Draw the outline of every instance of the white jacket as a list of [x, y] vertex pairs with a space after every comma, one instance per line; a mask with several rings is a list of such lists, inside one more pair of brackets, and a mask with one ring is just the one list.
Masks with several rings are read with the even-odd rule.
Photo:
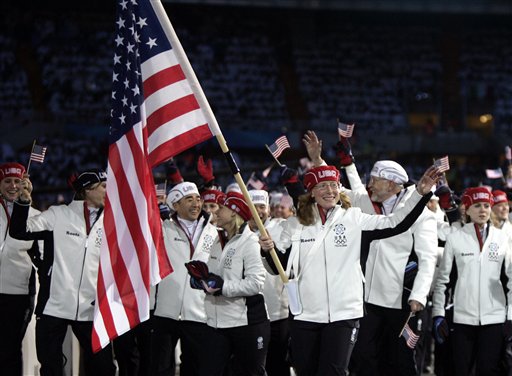
[[[33, 247], [33, 241], [17, 240], [12, 238], [9, 234], [9, 218], [3, 207], [0, 207], [0, 294], [26, 295], [29, 294], [29, 281], [32, 270], [32, 263], [29, 254], [26, 252]], [[28, 216], [33, 216], [40, 213], [37, 209], [30, 208]]]
[[185, 232], [177, 221], [176, 216], [163, 222], [164, 239], [168, 257], [175, 271], [166, 277], [155, 287], [152, 287], [152, 301], [154, 308], [154, 315], [174, 319], [206, 323], [206, 315], [204, 307], [204, 300], [205, 294], [202, 290], [192, 289], [190, 285], [190, 277], [184, 264], [192, 260], [208, 261], [213, 244], [218, 242], [218, 232], [216, 227], [210, 223], [211, 217], [203, 213], [199, 218], [199, 222], [196, 231], [201, 231], [196, 247], [191, 247], [190, 241]]
[[[365, 301], [372, 304], [389, 308], [402, 308], [402, 299], [404, 283], [404, 272], [412, 251], [416, 253], [418, 265], [418, 271], [408, 300], [416, 300], [425, 306], [427, 297], [433, 280], [437, 255], [437, 222], [433, 213], [425, 207], [422, 214], [410, 229], [405, 232], [390, 238], [372, 241], [366, 267]], [[376, 214], [367, 192], [358, 189], [355, 193], [349, 194], [353, 206], [359, 207], [367, 214]], [[413, 185], [402, 192], [393, 212], [403, 207], [415, 189]], [[360, 178], [355, 168], [353, 164], [345, 169], [351, 186], [361, 184]]]
[[52, 232], [54, 245], [53, 250], [53, 256], [45, 253], [50, 250], [45, 246], [44, 259], [54, 256], [51, 268], [51, 282], [49, 286], [49, 297], [44, 307], [43, 314], [60, 318], [79, 321], [92, 321], [93, 317], [96, 294], [98, 267], [103, 228], [103, 214], [100, 215], [87, 236], [84, 212], [84, 201], [73, 201], [68, 205], [53, 206], [38, 215], [26, 219], [26, 229], [14, 229], [14, 218], [16, 214], [27, 218], [29, 207], [15, 203], [12, 219], [11, 228], [22, 237], [26, 235], [37, 238], [39, 232], [48, 231]]
[[220, 276], [224, 281], [221, 296], [206, 295], [205, 304], [208, 325], [215, 328], [225, 328], [238, 327], [268, 320], [266, 309], [262, 292], [266, 273], [260, 255], [260, 248], [257, 237], [250, 229], [247, 224], [241, 234], [237, 234], [222, 247], [219, 242], [214, 246], [208, 262], [209, 271]]
[[[286, 290], [280, 276], [267, 271], [263, 291], [263, 293], [269, 316], [271, 322], [288, 318], [289, 314], [288, 305], [288, 298]], [[279, 239], [282, 231], [285, 220], [281, 218], [273, 218], [266, 221], [265, 226], [269, 234], [272, 239]], [[262, 258], [263, 264], [267, 270], [269, 269], [266, 260]], [[259, 237], [259, 232], [256, 233]]]
[[454, 322], [459, 324], [478, 325], [498, 324], [512, 319], [511, 305], [507, 307], [505, 294], [500, 279], [502, 264], [505, 263], [505, 269], [508, 280], [508, 303], [512, 302], [512, 272], [510, 260], [512, 254], [510, 237], [504, 232], [490, 225], [488, 235], [485, 240], [481, 252], [474, 224], [468, 224], [457, 231], [448, 235], [438, 277], [435, 283], [433, 302], [433, 316], [445, 316], [445, 299], [446, 285], [449, 281], [454, 260], [457, 268], [457, 279], [453, 298]]
[[[353, 207], [346, 210], [337, 205], [328, 216], [326, 223], [322, 225], [318, 212], [315, 207], [316, 222], [309, 226], [301, 226], [296, 216], [288, 219], [280, 239], [276, 244], [278, 249], [291, 251], [288, 262], [298, 266], [296, 270], [294, 265], [293, 275], [298, 278], [299, 294], [303, 309], [294, 319], [322, 323], [359, 318], [363, 316], [363, 285], [364, 279], [360, 265], [361, 244], [363, 236], [371, 234], [373, 230], [392, 228], [398, 225], [421, 200], [422, 196], [415, 192], [407, 202], [402, 210], [396, 212], [394, 216], [371, 215], [363, 213], [360, 208]], [[298, 260], [294, 255], [293, 244], [299, 244]], [[320, 247], [313, 247], [316, 241], [321, 241]], [[321, 237], [324, 228], [328, 231], [322, 239]], [[392, 249], [385, 252], [394, 252]], [[314, 252], [310, 251], [315, 248]]]

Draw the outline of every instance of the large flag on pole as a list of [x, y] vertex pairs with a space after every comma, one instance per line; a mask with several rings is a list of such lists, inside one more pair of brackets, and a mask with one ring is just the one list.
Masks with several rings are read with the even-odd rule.
[[181, 45], [174, 34], [175, 46], [170, 43], [172, 27], [159, 0], [142, 0], [132, 1], [120, 0], [117, 6], [113, 83], [107, 190], [104, 219], [104, 233], [101, 249], [92, 343], [94, 351], [98, 351], [115, 338], [149, 318], [149, 284], [156, 284], [173, 270], [166, 255], [151, 168], [181, 152], [217, 134], [218, 126], [209, 126], [203, 111], [194, 93], [195, 81], [191, 82], [182, 69], [180, 53], [175, 53], [176, 47], [183, 56]]

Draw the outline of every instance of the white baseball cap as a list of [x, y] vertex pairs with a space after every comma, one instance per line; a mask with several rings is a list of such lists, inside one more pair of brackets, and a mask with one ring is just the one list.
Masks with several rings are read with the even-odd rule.
[[189, 195], [193, 194], [200, 195], [197, 187], [195, 183], [189, 182], [182, 182], [173, 187], [168, 194], [166, 200], [168, 205], [172, 207], [172, 204], [178, 202], [182, 198]]
[[408, 182], [409, 178], [407, 173], [401, 165], [396, 162], [389, 160], [382, 160], [376, 162], [373, 167], [371, 171], [370, 175], [376, 177], [392, 181], [398, 184], [402, 185]]
[[249, 193], [251, 200], [255, 205], [260, 204], [262, 204], [268, 206], [269, 204], [269, 196], [267, 191], [263, 190], [250, 190]]

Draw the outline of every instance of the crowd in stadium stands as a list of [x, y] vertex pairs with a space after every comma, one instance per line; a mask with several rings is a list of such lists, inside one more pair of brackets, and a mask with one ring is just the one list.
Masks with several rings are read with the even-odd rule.
[[393, 26], [341, 24], [334, 28], [330, 25], [319, 26], [316, 34], [324, 37], [311, 39], [301, 48], [294, 51], [297, 71], [300, 77], [301, 92], [304, 93], [314, 128], [321, 129], [332, 120], [332, 114], [344, 114], [347, 120], [362, 124], [368, 124], [372, 130], [380, 129], [384, 123], [388, 132], [407, 130], [407, 97], [414, 97], [420, 93], [436, 94], [435, 89], [440, 86], [441, 72], [440, 54], [436, 46], [440, 34], [433, 28], [413, 28], [408, 34]]
[[508, 28], [496, 28], [489, 30], [478, 29], [466, 31], [461, 47], [460, 60], [461, 69], [459, 73], [468, 101], [469, 111], [474, 107], [478, 109], [483, 105], [495, 118], [496, 129], [506, 132], [512, 130], [512, 76], [510, 66], [512, 59], [512, 48], [507, 43], [503, 44], [503, 40], [512, 40], [512, 31]]
[[[318, 15], [306, 21], [298, 17], [295, 25], [273, 32], [268, 15], [261, 11], [239, 15], [232, 9], [226, 18], [221, 10], [204, 13], [188, 9], [190, 18], [201, 21], [193, 24], [184, 17], [177, 17], [176, 30], [221, 127], [225, 129], [289, 132], [295, 126], [297, 108], [292, 109], [289, 99], [295, 95], [303, 99], [300, 114], [307, 114], [301, 129], [329, 130], [337, 116], [356, 123], [365, 132], [383, 131], [388, 134], [409, 131], [408, 115], [411, 111], [438, 113], [442, 101], [443, 69], [442, 28], [426, 23], [401, 26], [399, 22], [373, 22], [371, 18], [334, 22], [334, 18]], [[113, 24], [110, 13], [40, 12], [32, 14], [22, 33], [8, 12], [4, 12], [0, 29], [0, 119], [7, 125], [27, 124], [35, 113], [44, 112], [48, 121], [89, 126], [108, 125], [110, 102]], [[455, 54], [463, 101], [467, 99], [466, 112], [477, 111], [480, 105], [494, 115], [495, 131], [512, 129], [512, 49], [507, 42], [511, 36], [510, 28], [485, 26], [480, 29], [461, 28], [458, 35], [460, 48]], [[47, 138], [48, 164], [52, 170], [51, 175], [43, 168], [33, 177], [38, 186], [65, 186], [70, 169], [87, 168], [90, 155], [100, 156], [104, 166], [106, 157], [104, 143]], [[460, 163], [457, 173], [466, 180], [461, 186], [486, 181], [481, 176], [485, 166]], [[375, 157], [369, 150], [367, 163], [361, 157], [362, 171], [368, 172]], [[257, 158], [249, 152], [244, 161], [257, 163]], [[34, 110], [38, 97], [42, 97], [43, 109]], [[2, 152], [2, 161], [11, 155]], [[17, 160], [27, 160], [22, 154]]]

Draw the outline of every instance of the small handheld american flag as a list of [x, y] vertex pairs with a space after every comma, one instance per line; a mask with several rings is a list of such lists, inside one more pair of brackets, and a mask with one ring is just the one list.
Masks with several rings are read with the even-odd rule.
[[409, 325], [409, 320], [414, 316], [414, 312], [411, 312], [408, 317], [398, 337], [402, 337], [406, 340], [406, 344], [409, 348], [414, 349], [420, 337], [419, 335], [415, 333]]
[[356, 124], [346, 124], [339, 121], [338, 122], [338, 132], [340, 136], [341, 137], [345, 138], [349, 138], [352, 136], [355, 125]]
[[43, 146], [34, 144], [30, 155], [30, 160], [36, 162], [41, 163], [45, 162], [44, 161], [46, 150], [47, 148]]
[[495, 169], [486, 169], [486, 174], [487, 178], [492, 179], [498, 179], [503, 178], [503, 172], [500, 167]]
[[439, 168], [441, 173], [442, 173], [449, 170], [450, 168], [448, 155], [443, 157], [438, 159], [434, 161], [434, 166]]
[[280, 137], [270, 146], [265, 145], [274, 158], [278, 163], [280, 165], [281, 165], [277, 159], [282, 153], [282, 152], [288, 148], [290, 148], [290, 145], [286, 136], [284, 135]]

